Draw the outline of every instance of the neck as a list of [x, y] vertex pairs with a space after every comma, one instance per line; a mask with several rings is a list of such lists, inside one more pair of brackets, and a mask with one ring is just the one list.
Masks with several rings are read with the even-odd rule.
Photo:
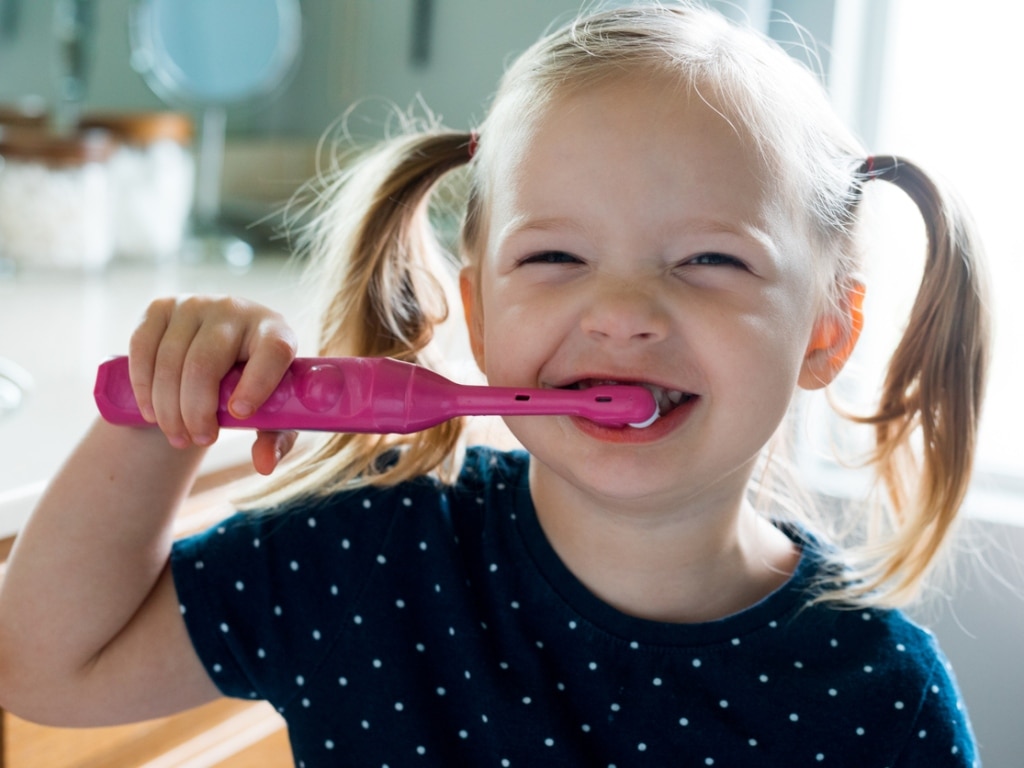
[[546, 478], [543, 471], [531, 470], [531, 489], [542, 529], [562, 561], [585, 586], [600, 599], [624, 613], [641, 618], [675, 623], [694, 623], [718, 619], [751, 606], [783, 584], [796, 566], [800, 554], [788, 538], [740, 498], [730, 499], [721, 494], [679, 505], [615, 504], [577, 494], [573, 488]]

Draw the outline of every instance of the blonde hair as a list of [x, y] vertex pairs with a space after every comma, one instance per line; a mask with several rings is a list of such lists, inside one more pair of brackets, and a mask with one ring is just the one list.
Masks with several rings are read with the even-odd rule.
[[[843, 306], [845, 291], [860, 267], [855, 227], [862, 184], [873, 177], [897, 184], [918, 204], [928, 230], [927, 266], [904, 337], [892, 359], [877, 413], [852, 418], [875, 427], [876, 447], [869, 460], [887, 490], [887, 501], [876, 510], [860, 545], [846, 551], [843, 571], [824, 593], [823, 599], [850, 604], [901, 604], [915, 594], [948, 537], [970, 478], [987, 361], [988, 325], [980, 250], [970, 221], [959, 202], [911, 163], [892, 158], [884, 168], [862, 166], [866, 151], [839, 120], [815, 76], [774, 43], [693, 2], [611, 9], [583, 17], [534, 43], [506, 72], [480, 133], [479, 150], [471, 157], [472, 134], [431, 125], [387, 141], [339, 174], [325, 192], [309, 241], [312, 269], [331, 294], [323, 316], [319, 355], [389, 356], [430, 366], [430, 341], [447, 315], [454, 261], [446, 258], [429, 222], [428, 206], [432, 191], [449, 172], [468, 164], [460, 251], [470, 265], [479, 265], [487, 238], [487, 213], [497, 156], [517, 138], [528, 136], [538, 116], [566, 91], [617, 77], [667, 73], [679, 81], [681, 95], [695, 94], [717, 110], [757, 151], [765, 181], [790, 203], [790, 215], [805, 217], [810, 247], [820, 263], [821, 309]], [[389, 485], [432, 472], [449, 479], [458, 466], [462, 423], [451, 422], [411, 436], [332, 435], [299, 460], [258, 501], [277, 506], [299, 497], [325, 494], [356, 485]]]

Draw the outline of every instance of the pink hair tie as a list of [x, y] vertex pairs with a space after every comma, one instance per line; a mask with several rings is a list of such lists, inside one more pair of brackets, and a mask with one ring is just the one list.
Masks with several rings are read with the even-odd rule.
[[468, 146], [468, 155], [470, 159], [473, 159], [479, 147], [479, 132], [475, 131], [471, 131]]

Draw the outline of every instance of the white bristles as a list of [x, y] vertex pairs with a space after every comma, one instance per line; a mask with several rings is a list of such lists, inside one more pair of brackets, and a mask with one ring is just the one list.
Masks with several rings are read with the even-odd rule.
[[638, 429], [642, 429], [650, 426], [660, 418], [660, 411], [656, 408], [653, 414], [645, 421], [637, 423], [631, 423], [627, 426]]

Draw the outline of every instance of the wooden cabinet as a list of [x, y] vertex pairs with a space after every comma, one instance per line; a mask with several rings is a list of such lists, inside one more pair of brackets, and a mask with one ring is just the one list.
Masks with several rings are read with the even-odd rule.
[[3, 768], [285, 768], [293, 763], [283, 720], [268, 704], [222, 700], [172, 717], [117, 727], [89, 729], [58, 729], [28, 723], [7, 713], [3, 713]]

